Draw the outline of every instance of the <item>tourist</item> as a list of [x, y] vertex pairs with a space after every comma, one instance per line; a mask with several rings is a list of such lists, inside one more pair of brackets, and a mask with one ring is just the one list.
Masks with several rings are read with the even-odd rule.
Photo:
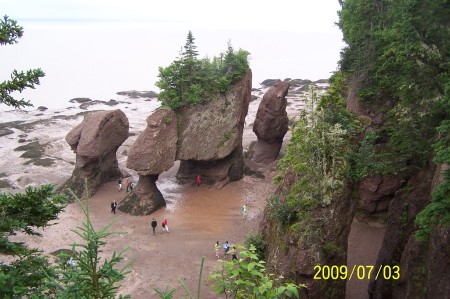
[[118, 181], [119, 191], [123, 190], [122, 189], [122, 181], [120, 178]]
[[73, 268], [75, 265], [75, 263], [72, 257], [71, 256], [68, 262], [69, 265]]
[[124, 186], [126, 190], [126, 192], [129, 192], [129, 178], [126, 178], [124, 181]]
[[245, 203], [241, 208], [242, 214], [243, 214], [243, 218], [245, 218], [247, 215], [247, 208]]
[[196, 181], [198, 188], [200, 186], [201, 182], [201, 177], [202, 176], [198, 175]]
[[238, 260], [237, 255], [236, 247], [234, 246], [233, 245], [232, 260]]
[[165, 217], [162, 224], [163, 228], [163, 232], [164, 230], [168, 232], [169, 232], [168, 223], [167, 219]]
[[227, 240], [223, 245], [224, 251], [224, 258], [226, 259], [228, 255], [228, 252], [230, 248], [230, 246]]
[[157, 225], [157, 221], [153, 218], [151, 224], [153, 232], [153, 235], [155, 235]]
[[215, 254], [217, 258], [220, 258], [219, 249], [220, 251], [220, 245], [218, 240], [215, 245]]
[[117, 204], [115, 200], [113, 200], [113, 202], [111, 204], [111, 213], [117, 214], [116, 213]]

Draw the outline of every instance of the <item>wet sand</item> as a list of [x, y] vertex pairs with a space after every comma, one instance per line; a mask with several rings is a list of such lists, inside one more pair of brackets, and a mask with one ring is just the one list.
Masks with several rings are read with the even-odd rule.
[[[219, 298], [214, 292], [207, 278], [214, 266], [219, 265], [215, 256], [214, 245], [217, 240], [221, 244], [227, 240], [232, 244], [243, 244], [246, 235], [257, 232], [267, 197], [274, 192], [270, 178], [262, 179], [247, 177], [240, 181], [231, 183], [219, 190], [209, 186], [177, 185], [171, 170], [158, 181], [159, 187], [164, 190], [163, 194], [167, 194], [167, 206], [148, 216], [131, 216], [117, 210], [117, 220], [111, 227], [111, 231], [119, 231], [128, 233], [108, 237], [102, 256], [109, 258], [113, 251], [119, 252], [127, 246], [131, 247], [126, 253], [126, 262], [134, 260], [129, 273], [126, 277], [120, 290], [120, 294], [131, 294], [133, 298], [159, 298], [153, 288], [165, 289], [166, 286], [178, 288], [175, 297], [187, 296], [177, 280], [181, 278], [194, 294], [197, 290], [198, 278], [202, 256], [205, 256], [201, 293], [203, 298]], [[49, 253], [64, 248], [70, 248], [69, 244], [80, 239], [71, 230], [80, 225], [84, 217], [79, 203], [72, 203], [60, 215], [59, 224], [46, 228], [42, 237], [17, 236], [16, 240], [26, 240], [31, 247], [38, 247]], [[110, 202], [115, 199], [118, 203], [127, 194], [123, 191], [119, 192], [117, 182], [110, 182], [102, 187], [89, 201], [89, 210], [94, 228], [99, 229], [116, 217], [110, 212]], [[153, 217], [158, 221], [157, 233], [153, 236], [150, 224]], [[243, 219], [240, 208], [245, 201], [249, 212], [247, 218]], [[169, 232], [162, 232], [161, 223], [165, 216], [168, 220]]]
[[[369, 225], [354, 219], [348, 239], [348, 258], [347, 263], [348, 269], [352, 269], [354, 265], [359, 266], [375, 266], [379, 251], [381, 247], [385, 231], [385, 227]], [[348, 280], [347, 283], [346, 299], [362, 299], [369, 298], [368, 291], [369, 279], [360, 280], [353, 277], [352, 280]]]

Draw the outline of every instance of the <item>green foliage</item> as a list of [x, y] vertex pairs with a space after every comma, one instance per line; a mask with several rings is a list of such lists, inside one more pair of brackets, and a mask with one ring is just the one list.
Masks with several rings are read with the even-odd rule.
[[180, 54], [180, 57], [174, 61], [167, 67], [159, 67], [159, 79], [155, 84], [161, 91], [158, 96], [158, 100], [164, 105], [176, 109], [186, 106], [191, 106], [199, 104], [212, 98], [219, 93], [224, 93], [228, 91], [231, 85], [244, 75], [249, 66], [247, 57], [249, 53], [243, 50], [234, 51], [229, 42], [227, 52], [219, 57], [214, 57], [211, 61], [207, 58], [199, 60], [194, 41], [195, 41], [191, 31], [189, 31], [184, 49]]
[[43, 298], [44, 296], [48, 298], [53, 296], [55, 292], [55, 288], [48, 285], [48, 277], [55, 278], [55, 273], [52, 267], [50, 267], [47, 258], [36, 251], [31, 251], [20, 255], [18, 259], [9, 264], [0, 264], [0, 298]]
[[240, 251], [240, 260], [220, 261], [221, 265], [216, 267], [216, 271], [209, 276], [209, 280], [215, 281], [215, 290], [218, 295], [223, 295], [227, 298], [299, 298], [298, 288], [307, 287], [304, 285], [298, 285], [291, 283], [280, 284], [281, 277], [273, 279], [271, 275], [266, 273], [264, 262], [259, 259], [254, 246], [252, 246], [247, 250], [241, 246], [236, 246]]
[[158, 288], [154, 288], [154, 289], [157, 293], [160, 298], [161, 299], [172, 299], [174, 297], [174, 293], [176, 290], [177, 289], [173, 288], [169, 290], [167, 286], [166, 287], [164, 291], [163, 291]]
[[21, 243], [11, 242], [8, 238], [9, 235], [13, 235], [19, 232], [32, 235], [41, 235], [34, 229], [49, 226], [48, 222], [57, 219], [57, 215], [63, 210], [66, 204], [66, 198], [55, 193], [53, 185], [45, 185], [38, 188], [27, 187], [25, 193], [9, 194], [0, 193], [0, 252], [4, 254], [10, 254], [18, 257], [9, 264], [0, 263], [0, 298], [19, 298], [23, 296], [29, 297], [34, 294], [40, 294], [44, 295], [52, 293], [53, 287], [47, 285], [47, 278], [55, 275], [53, 269], [48, 266], [48, 259], [37, 250], [31, 250]]
[[[450, 225], [450, 170], [447, 169], [442, 173], [443, 177], [443, 181], [435, 190], [432, 195], [432, 200], [416, 217], [416, 222], [419, 226], [419, 229], [417, 230], [415, 235], [418, 240], [424, 242], [428, 240], [429, 235], [436, 225]], [[435, 162], [446, 165], [450, 165], [450, 121], [446, 119], [438, 129], [439, 133], [443, 136], [434, 146], [436, 153]]]
[[9, 19], [9, 17], [5, 15], [2, 21], [0, 18], [0, 45], [13, 44], [18, 42], [17, 40], [23, 36], [23, 27], [18, 25], [16, 21], [14, 20]]
[[356, 82], [354, 90], [360, 100], [364, 100], [388, 111], [387, 124], [390, 128], [387, 142], [391, 156], [397, 165], [400, 160], [408, 168], [422, 167], [432, 156], [433, 149], [431, 145], [435, 136], [435, 129], [448, 115], [444, 108], [446, 104], [445, 90], [450, 80], [450, 35], [448, 28], [448, 0], [409, 0], [389, 1], [347, 0], [343, 2], [339, 23], [344, 35], [344, 39], [348, 45], [342, 53], [341, 70]]
[[281, 202], [279, 196], [274, 195], [270, 198], [268, 202], [270, 209], [268, 214], [269, 218], [283, 225], [287, 225], [294, 222], [298, 220], [297, 209], [295, 204], [291, 202], [287, 202], [285, 201]]
[[0, 193], [0, 252], [16, 255], [26, 252], [28, 250], [21, 244], [8, 241], [8, 235], [20, 232], [32, 235], [41, 235], [33, 229], [48, 226], [48, 222], [57, 219], [57, 215], [63, 210], [66, 204], [66, 197], [56, 194], [52, 185], [44, 185], [38, 188], [27, 187], [24, 193], [8, 194]]
[[258, 233], [252, 234], [247, 236], [245, 240], [244, 244], [246, 248], [250, 248], [252, 245], [255, 249], [255, 253], [258, 257], [261, 260], [265, 260], [266, 256], [267, 247], [267, 243], [264, 239], [263, 233], [259, 232]]
[[350, 155], [349, 159], [352, 167], [348, 170], [348, 175], [353, 181], [358, 182], [367, 176], [375, 174], [389, 173], [388, 161], [383, 160], [380, 154], [377, 153], [376, 145], [380, 137], [374, 131], [370, 131], [365, 134], [363, 139], [357, 148]]
[[[0, 104], [2, 103], [17, 108], [29, 106], [33, 105], [24, 99], [18, 100], [14, 99], [10, 94], [15, 91], [21, 92], [26, 88], [33, 88], [40, 83], [39, 78], [45, 76], [44, 72], [40, 68], [36, 69], [31, 69], [25, 72], [14, 70], [11, 75], [11, 80], [4, 81], [0, 83]], [[9, 19], [5, 14], [3, 20], [0, 20], [0, 45], [4, 45], [17, 43], [17, 40], [23, 36], [23, 27], [17, 25], [17, 21]]]
[[[381, 142], [384, 146], [385, 171], [395, 167], [397, 172], [406, 170], [411, 171], [424, 166], [434, 155], [436, 163], [449, 163], [448, 120], [450, 113], [449, 91], [450, 87], [450, 31], [448, 27], [449, 2], [445, 0], [406, 0], [390, 1], [346, 0], [342, 2], [339, 25], [343, 31], [344, 39], [348, 45], [342, 53], [340, 64], [343, 74], [353, 78], [355, 91], [359, 99], [371, 105], [374, 113], [383, 112], [387, 116], [386, 120], [376, 132], [384, 135]], [[436, 225], [448, 225], [450, 216], [448, 174], [446, 170], [443, 182], [434, 190], [432, 202], [415, 218], [420, 229], [415, 233], [418, 239], [424, 241]], [[354, 174], [357, 178], [379, 171], [375, 165], [362, 163], [365, 167], [357, 167], [358, 171]], [[361, 159], [365, 153], [371, 156], [369, 149], [370, 145], [367, 141], [361, 148], [356, 161]]]
[[[284, 189], [284, 185], [289, 185], [286, 204], [298, 210], [309, 207], [313, 207], [319, 204], [323, 206], [329, 205], [334, 197], [340, 193], [346, 181], [345, 175], [348, 164], [347, 157], [350, 150], [350, 133], [339, 123], [330, 123], [325, 121], [324, 108], [316, 109], [317, 101], [317, 95], [313, 89], [311, 95], [306, 104], [307, 108], [301, 116], [299, 121], [294, 125], [289, 145], [283, 158], [278, 165], [278, 171], [274, 181], [280, 185], [280, 190]], [[294, 176], [293, 183], [289, 180]]]
[[[100, 255], [102, 249], [107, 243], [104, 239], [114, 234], [125, 234], [122, 232], [112, 232], [108, 231], [110, 227], [118, 218], [96, 231], [90, 219], [89, 210], [87, 180], [85, 186], [85, 191], [87, 203], [84, 207], [79, 198], [72, 192], [72, 194], [80, 204], [86, 217], [81, 226], [74, 231], [77, 235], [81, 237], [84, 243], [73, 243], [72, 246], [74, 266], [68, 266], [65, 258], [61, 259], [58, 270], [58, 279], [52, 283], [59, 288], [55, 298], [115, 298], [120, 285], [119, 284], [129, 272], [128, 268], [131, 262], [120, 268], [116, 268], [124, 259], [124, 255], [128, 247], [116, 254], [115, 250], [110, 259], [103, 259], [103, 263], [101, 263], [102, 258]], [[120, 295], [119, 298], [130, 298], [130, 295], [124, 296]], [[66, 256], [63, 253], [62, 257]]]

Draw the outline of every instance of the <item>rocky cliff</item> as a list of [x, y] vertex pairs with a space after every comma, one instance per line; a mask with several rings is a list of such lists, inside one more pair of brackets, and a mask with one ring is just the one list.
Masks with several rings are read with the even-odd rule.
[[[345, 298], [346, 281], [342, 279], [315, 279], [316, 274], [322, 278], [322, 274], [315, 266], [347, 265], [347, 241], [357, 204], [357, 198], [352, 195], [352, 187], [348, 186], [339, 198], [335, 198], [328, 207], [317, 207], [310, 211], [303, 213], [298, 222], [290, 227], [284, 227], [267, 217], [269, 211], [265, 211], [266, 216], [261, 224], [261, 228], [268, 243], [267, 254], [266, 258], [268, 271], [277, 275], [281, 275], [287, 280], [306, 285], [307, 289], [302, 289], [301, 298]], [[283, 198], [283, 194], [279, 191], [276, 195]], [[286, 179], [295, 182], [294, 177]], [[290, 192], [289, 188], [283, 191]]]

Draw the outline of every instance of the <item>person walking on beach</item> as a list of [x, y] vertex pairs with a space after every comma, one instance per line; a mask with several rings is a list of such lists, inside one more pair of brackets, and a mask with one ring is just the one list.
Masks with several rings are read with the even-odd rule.
[[220, 245], [218, 240], [215, 245], [215, 254], [216, 258], [220, 258], [219, 249], [220, 251]]
[[226, 259], [228, 255], [228, 252], [230, 248], [230, 246], [227, 240], [223, 245], [224, 251], [224, 258]]
[[115, 200], [113, 200], [113, 202], [111, 204], [111, 213], [117, 214], [116, 213], [117, 204]]
[[247, 215], [247, 208], [245, 203], [241, 208], [242, 214], [243, 214], [243, 218], [245, 218]]
[[120, 178], [118, 181], [119, 191], [123, 190], [122, 189], [122, 181]]
[[202, 176], [198, 175], [196, 180], [197, 186], [198, 188], [200, 186], [201, 182], [201, 177]]
[[154, 236], [155, 234], [157, 225], [157, 221], [153, 218], [151, 223], [153, 234]]
[[163, 231], [165, 230], [165, 231], [169, 232], [168, 223], [167, 219], [165, 217], [162, 223]]

